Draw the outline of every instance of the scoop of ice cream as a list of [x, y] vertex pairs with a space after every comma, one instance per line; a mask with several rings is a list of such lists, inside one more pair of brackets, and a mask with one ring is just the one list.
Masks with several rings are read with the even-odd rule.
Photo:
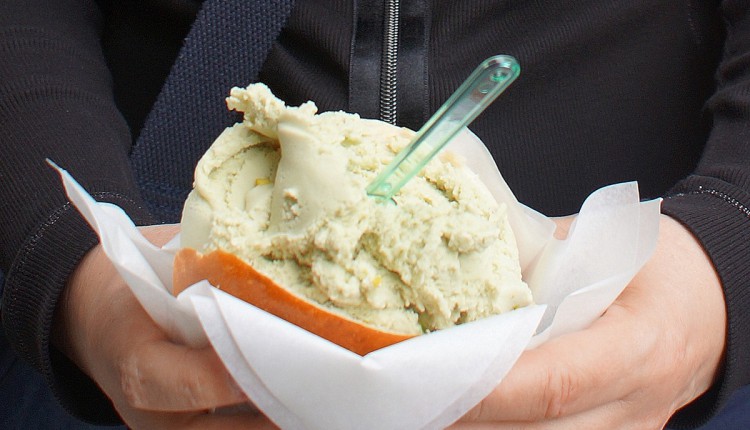
[[497, 203], [481, 181], [454, 154], [446, 152], [432, 161], [393, 198], [395, 203], [383, 203], [366, 195], [365, 188], [413, 136], [413, 131], [342, 112], [319, 113], [311, 101], [299, 107], [287, 107], [262, 84], [254, 84], [244, 89], [234, 88], [226, 102], [230, 108], [244, 113], [243, 121], [224, 131], [200, 160], [195, 171], [194, 187], [185, 204], [182, 221], [182, 245], [205, 253], [219, 249], [235, 254], [259, 271], [301, 297], [366, 324], [398, 333], [424, 333], [511, 310], [532, 303], [531, 293], [521, 278], [517, 247], [502, 204]]

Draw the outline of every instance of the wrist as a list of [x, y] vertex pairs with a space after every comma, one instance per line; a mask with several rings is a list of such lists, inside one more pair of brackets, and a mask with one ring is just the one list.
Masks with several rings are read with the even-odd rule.
[[[684, 292], [673, 300], [678, 301], [691, 301], [698, 304], [691, 315], [687, 317], [701, 322], [705, 326], [703, 332], [709, 334], [697, 342], [686, 344], [686, 356], [702, 357], [696, 365], [694, 391], [685, 403], [695, 399], [708, 390], [715, 381], [721, 369], [725, 348], [727, 314], [721, 282], [710, 258], [697, 238], [683, 225], [678, 220], [666, 215], [662, 215], [660, 225], [660, 241], [668, 244], [660, 257], [659, 264], [667, 266], [667, 270], [681, 272], [683, 277], [687, 271], [689, 278], [697, 280], [696, 287]], [[670, 279], [681, 279], [677, 275]], [[690, 350], [699, 350], [692, 354]]]

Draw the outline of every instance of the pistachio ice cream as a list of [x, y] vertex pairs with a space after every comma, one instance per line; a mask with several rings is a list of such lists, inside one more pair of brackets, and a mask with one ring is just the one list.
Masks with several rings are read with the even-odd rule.
[[299, 297], [363, 323], [392, 332], [415, 334], [446, 328], [531, 304], [531, 293], [521, 277], [516, 243], [506, 216], [505, 205], [496, 201], [479, 179], [451, 152], [442, 152], [388, 202], [369, 197], [364, 189], [413, 137], [414, 131], [342, 112], [319, 113], [312, 101], [297, 107], [288, 107], [260, 83], [244, 88], [233, 88], [227, 102], [229, 108], [243, 113], [243, 121], [225, 130], [200, 160], [195, 171], [194, 187], [185, 204], [182, 221], [182, 246], [207, 253], [217, 249], [232, 253]]

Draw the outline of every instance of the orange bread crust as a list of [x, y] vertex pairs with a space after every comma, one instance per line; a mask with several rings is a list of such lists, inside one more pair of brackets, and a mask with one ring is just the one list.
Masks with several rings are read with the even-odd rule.
[[204, 254], [188, 248], [182, 248], [176, 255], [174, 263], [173, 284], [173, 294], [176, 295], [191, 285], [202, 280], [207, 280], [214, 286], [236, 297], [358, 354], [362, 355], [412, 337], [414, 335], [387, 332], [368, 326], [332, 312], [314, 303], [303, 299], [288, 291], [257, 271], [251, 266], [232, 254], [219, 250]]

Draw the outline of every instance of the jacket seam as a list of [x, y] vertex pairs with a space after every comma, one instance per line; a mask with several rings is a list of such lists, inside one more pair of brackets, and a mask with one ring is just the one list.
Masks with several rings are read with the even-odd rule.
[[724, 192], [711, 188], [706, 188], [700, 185], [697, 190], [675, 194], [667, 198], [670, 198], [693, 195], [709, 195], [720, 199], [729, 204], [742, 213], [746, 217], [750, 220], [750, 208], [735, 198]]

